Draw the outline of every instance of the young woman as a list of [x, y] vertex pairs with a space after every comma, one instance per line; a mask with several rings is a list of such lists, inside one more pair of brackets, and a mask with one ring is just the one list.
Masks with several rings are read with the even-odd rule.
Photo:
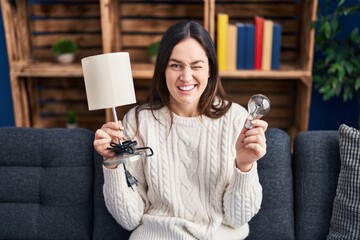
[[[154, 156], [126, 165], [138, 181], [138, 186], [133, 190], [127, 185], [123, 168], [115, 166], [104, 167], [104, 194], [106, 206], [115, 219], [125, 228], [133, 231], [130, 239], [154, 240], [167, 239], [245, 239], [249, 232], [248, 222], [260, 209], [262, 198], [262, 188], [259, 182], [256, 161], [266, 154], [266, 143], [265, 134], [268, 124], [262, 120], [252, 120], [253, 127], [248, 131], [244, 126], [248, 113], [243, 107], [230, 101], [224, 92], [218, 73], [218, 64], [214, 45], [207, 31], [199, 24], [193, 21], [182, 21], [170, 27], [165, 33], [160, 45], [148, 102], [134, 108], [127, 113], [123, 122], [108, 122], [95, 132], [94, 148], [106, 159], [115, 156], [114, 151], [107, 149], [113, 139], [134, 139], [142, 146], [150, 146], [154, 152]], [[126, 129], [126, 136], [122, 130]]]

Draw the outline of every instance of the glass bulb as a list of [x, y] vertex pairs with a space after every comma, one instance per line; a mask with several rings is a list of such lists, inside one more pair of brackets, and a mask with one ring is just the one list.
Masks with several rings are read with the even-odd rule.
[[250, 130], [252, 127], [251, 121], [257, 119], [259, 119], [268, 113], [270, 109], [270, 103], [269, 99], [265, 96], [261, 94], [254, 94], [249, 100], [248, 105], [248, 109], [249, 115], [246, 121], [245, 127]]

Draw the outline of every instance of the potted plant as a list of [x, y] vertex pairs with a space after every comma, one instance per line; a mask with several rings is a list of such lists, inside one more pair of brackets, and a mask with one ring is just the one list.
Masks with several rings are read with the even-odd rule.
[[52, 50], [55, 54], [57, 58], [58, 62], [66, 64], [74, 62], [75, 54], [78, 50], [78, 47], [76, 43], [70, 40], [62, 38], [55, 42], [52, 46]]
[[346, 0], [339, 1], [328, 1], [327, 8], [323, 9], [321, 14], [319, 11], [317, 19], [314, 24], [316, 32], [315, 42], [316, 44], [316, 50], [320, 55], [322, 60], [318, 61], [314, 67], [314, 74], [313, 79], [315, 88], [323, 95], [323, 99], [327, 100], [334, 97], [342, 96], [343, 101], [351, 100], [356, 95], [360, 100], [360, 37], [358, 28], [354, 27], [350, 33], [345, 36], [341, 35], [341, 19], [346, 17], [349, 18], [355, 13], [360, 14], [360, 1], [345, 4]]
[[157, 41], [153, 43], [148, 46], [147, 51], [150, 57], [150, 61], [153, 63], [157, 62], [156, 61], [156, 58], [158, 50], [160, 43], [161, 42]]
[[73, 109], [69, 109], [67, 112], [67, 122], [66, 124], [67, 128], [76, 128], [77, 126], [77, 118], [76, 113]]

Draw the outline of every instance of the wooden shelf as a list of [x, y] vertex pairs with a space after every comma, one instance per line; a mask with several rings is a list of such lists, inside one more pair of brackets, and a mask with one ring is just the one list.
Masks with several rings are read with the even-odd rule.
[[82, 77], [83, 75], [81, 64], [62, 64], [47, 62], [31, 62], [29, 63], [14, 63], [11, 70], [13, 74], [19, 77], [75, 77]]
[[311, 75], [312, 74], [307, 71], [293, 69], [295, 70], [291, 70], [283, 71], [285, 70], [259, 71], [250, 70], [234, 71], [222, 71], [220, 72], [220, 76], [224, 78], [228, 78], [249, 79], [275, 79], [279, 80], [286, 79], [300, 79], [306, 77], [310, 77]]
[[[53, 62], [16, 62], [11, 66], [11, 71], [15, 76], [20, 77], [55, 77], [59, 78], [66, 77], [83, 77], [83, 72], [82, 67], [80, 63], [66, 64], [61, 64]], [[132, 66], [133, 79], [152, 79], [154, 65], [149, 63], [133, 63]]]

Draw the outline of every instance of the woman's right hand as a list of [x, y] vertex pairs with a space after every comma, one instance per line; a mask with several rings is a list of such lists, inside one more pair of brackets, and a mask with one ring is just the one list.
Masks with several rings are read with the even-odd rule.
[[116, 155], [116, 153], [108, 148], [111, 147], [110, 144], [112, 142], [117, 142], [127, 139], [123, 131], [124, 129], [120, 120], [118, 123], [112, 122], [105, 123], [102, 127], [95, 132], [95, 138], [93, 144], [94, 147], [96, 151], [106, 159], [112, 157]]

